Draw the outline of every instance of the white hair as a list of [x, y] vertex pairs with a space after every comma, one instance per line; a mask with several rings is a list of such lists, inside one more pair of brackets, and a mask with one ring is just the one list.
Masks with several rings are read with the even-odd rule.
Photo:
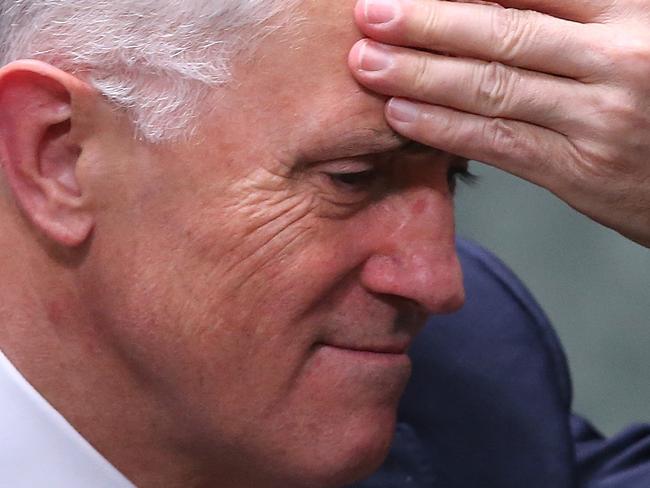
[[233, 56], [248, 48], [270, 27], [266, 23], [273, 17], [290, 6], [293, 0], [0, 0], [0, 66], [19, 59], [38, 59], [71, 73], [84, 76], [107, 100], [130, 115], [139, 136], [152, 142], [160, 142], [189, 135], [194, 127], [193, 119], [201, 113], [201, 102], [209, 89], [226, 83], [230, 77], [230, 66]]

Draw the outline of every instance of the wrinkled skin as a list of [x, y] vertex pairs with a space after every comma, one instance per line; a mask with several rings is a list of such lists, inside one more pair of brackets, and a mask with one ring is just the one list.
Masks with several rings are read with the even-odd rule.
[[[94, 216], [94, 232], [76, 272], [77, 290], [59, 301], [60, 307], [76, 310], [101, 334], [91, 340], [93, 355], [116, 355], [124, 366], [110, 380], [125, 392], [104, 408], [121, 410], [125, 419], [142, 417], [140, 440], [115, 431], [110, 442], [97, 432], [99, 422], [91, 415], [80, 415], [79, 429], [129, 477], [141, 486], [337, 487], [368, 474], [383, 460], [392, 436], [396, 407], [411, 368], [404, 349], [423, 324], [424, 314], [451, 312], [463, 302], [462, 278], [454, 248], [453, 207], [449, 176], [456, 162], [436, 150], [407, 147], [384, 122], [384, 98], [363, 91], [347, 71], [346, 54], [360, 36], [353, 24], [350, 1], [308, 2], [302, 24], [271, 33], [252, 61], [234, 65], [236, 83], [215, 95], [211, 114], [203, 120], [196, 137], [188, 143], [155, 147], [128, 140], [128, 128], [111, 114], [100, 134], [93, 135], [83, 152], [78, 174]], [[184, 462], [193, 480], [174, 483]], [[155, 455], [155, 449], [171, 452], [166, 458]], [[65, 412], [66, 401], [52, 401]]]
[[[255, 72], [242, 67], [235, 75], [242, 83], [227, 93], [203, 129], [204, 143], [151, 152], [143, 163], [125, 160], [114, 185], [132, 189], [119, 206], [112, 206], [99, 220], [91, 258], [98, 264], [87, 274], [87, 301], [96, 304], [96, 319], [112, 333], [119, 348], [133, 363], [133, 370], [147, 379], [165, 406], [185, 420], [180, 442], [204, 456], [203, 446], [225, 465], [216, 471], [242, 486], [260, 486], [276, 478], [275, 486], [337, 486], [367, 473], [380, 462], [390, 441], [397, 401], [410, 371], [407, 358], [397, 354], [363, 354], [318, 346], [324, 343], [367, 349], [386, 343], [407, 343], [420, 327], [424, 312], [449, 312], [462, 302], [461, 278], [453, 247], [452, 203], [448, 183], [449, 159], [439, 154], [424, 156], [398, 152], [353, 158], [362, 144], [376, 141], [379, 133], [391, 136], [383, 120], [382, 100], [362, 92], [344, 70], [345, 49], [353, 38], [349, 25], [309, 35], [290, 56], [279, 56], [280, 43], [262, 50]], [[382, 161], [386, 167], [372, 186], [349, 187], [332, 181], [327, 172], [365, 171]], [[330, 161], [322, 146], [332, 145], [358, 130], [347, 153]], [[324, 49], [322, 38], [337, 39]], [[329, 8], [318, 15], [335, 15]], [[105, 287], [116, 291], [105, 296]], [[116, 233], [126, 237], [115, 242]]]
[[427, 0], [357, 1], [355, 16], [360, 29], [373, 41], [363, 41], [354, 46], [350, 58], [351, 70], [362, 84], [378, 93], [399, 97], [401, 103], [391, 103], [386, 115], [392, 127], [403, 135], [438, 148], [491, 164], [548, 189], [579, 211], [646, 247], [650, 247], [650, 111], [648, 81], [650, 70], [650, 2], [646, 0], [517, 0], [450, 2], [434, 2]]

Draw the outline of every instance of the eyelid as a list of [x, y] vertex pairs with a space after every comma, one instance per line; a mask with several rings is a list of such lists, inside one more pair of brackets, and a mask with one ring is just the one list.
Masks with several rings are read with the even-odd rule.
[[365, 161], [350, 159], [352, 160], [331, 161], [320, 164], [320, 171], [327, 173], [356, 173], [365, 172], [374, 169], [375, 165], [367, 161]]

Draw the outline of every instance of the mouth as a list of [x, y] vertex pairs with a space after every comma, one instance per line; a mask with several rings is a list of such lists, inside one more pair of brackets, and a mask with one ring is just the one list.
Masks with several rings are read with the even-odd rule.
[[354, 344], [352, 345], [332, 343], [323, 343], [319, 345], [322, 347], [327, 347], [351, 352], [372, 354], [391, 355], [404, 355], [407, 353], [410, 342], [402, 341], [393, 343], [358, 345]]
[[337, 343], [333, 344], [328, 341], [318, 344], [309, 359], [305, 375], [320, 385], [326, 392], [331, 388], [336, 391], [337, 398], [344, 398], [352, 405], [363, 406], [364, 408], [373, 407], [389, 408], [393, 413], [410, 377], [412, 369], [412, 361], [406, 353], [409, 344], [393, 343], [372, 344], [352, 342]]
[[400, 344], [362, 345], [337, 344], [323, 343], [318, 346], [315, 352], [316, 364], [327, 365], [329, 371], [337, 370], [357, 378], [369, 376], [373, 378], [387, 377], [392, 378], [399, 377], [398, 385], [407, 380], [410, 375], [412, 364], [411, 358], [406, 353], [407, 347]]

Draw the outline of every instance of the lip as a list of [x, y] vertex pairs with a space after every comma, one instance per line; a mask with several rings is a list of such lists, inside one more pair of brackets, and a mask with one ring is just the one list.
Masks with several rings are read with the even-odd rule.
[[346, 344], [330, 343], [322, 343], [318, 346], [324, 346], [351, 352], [388, 355], [405, 355], [407, 352], [411, 342], [410, 340], [406, 341], [378, 344], [370, 344], [358, 345], [354, 344], [350, 345]]
[[406, 353], [406, 348], [400, 345], [363, 346], [363, 347], [344, 345], [333, 345], [328, 343], [326, 344], [320, 344], [316, 352], [316, 357], [322, 358], [327, 358], [327, 364], [346, 370], [352, 365], [357, 373], [369, 368], [376, 373], [376, 368], [390, 370], [393, 374], [397, 371], [410, 371], [411, 365], [411, 359]]

